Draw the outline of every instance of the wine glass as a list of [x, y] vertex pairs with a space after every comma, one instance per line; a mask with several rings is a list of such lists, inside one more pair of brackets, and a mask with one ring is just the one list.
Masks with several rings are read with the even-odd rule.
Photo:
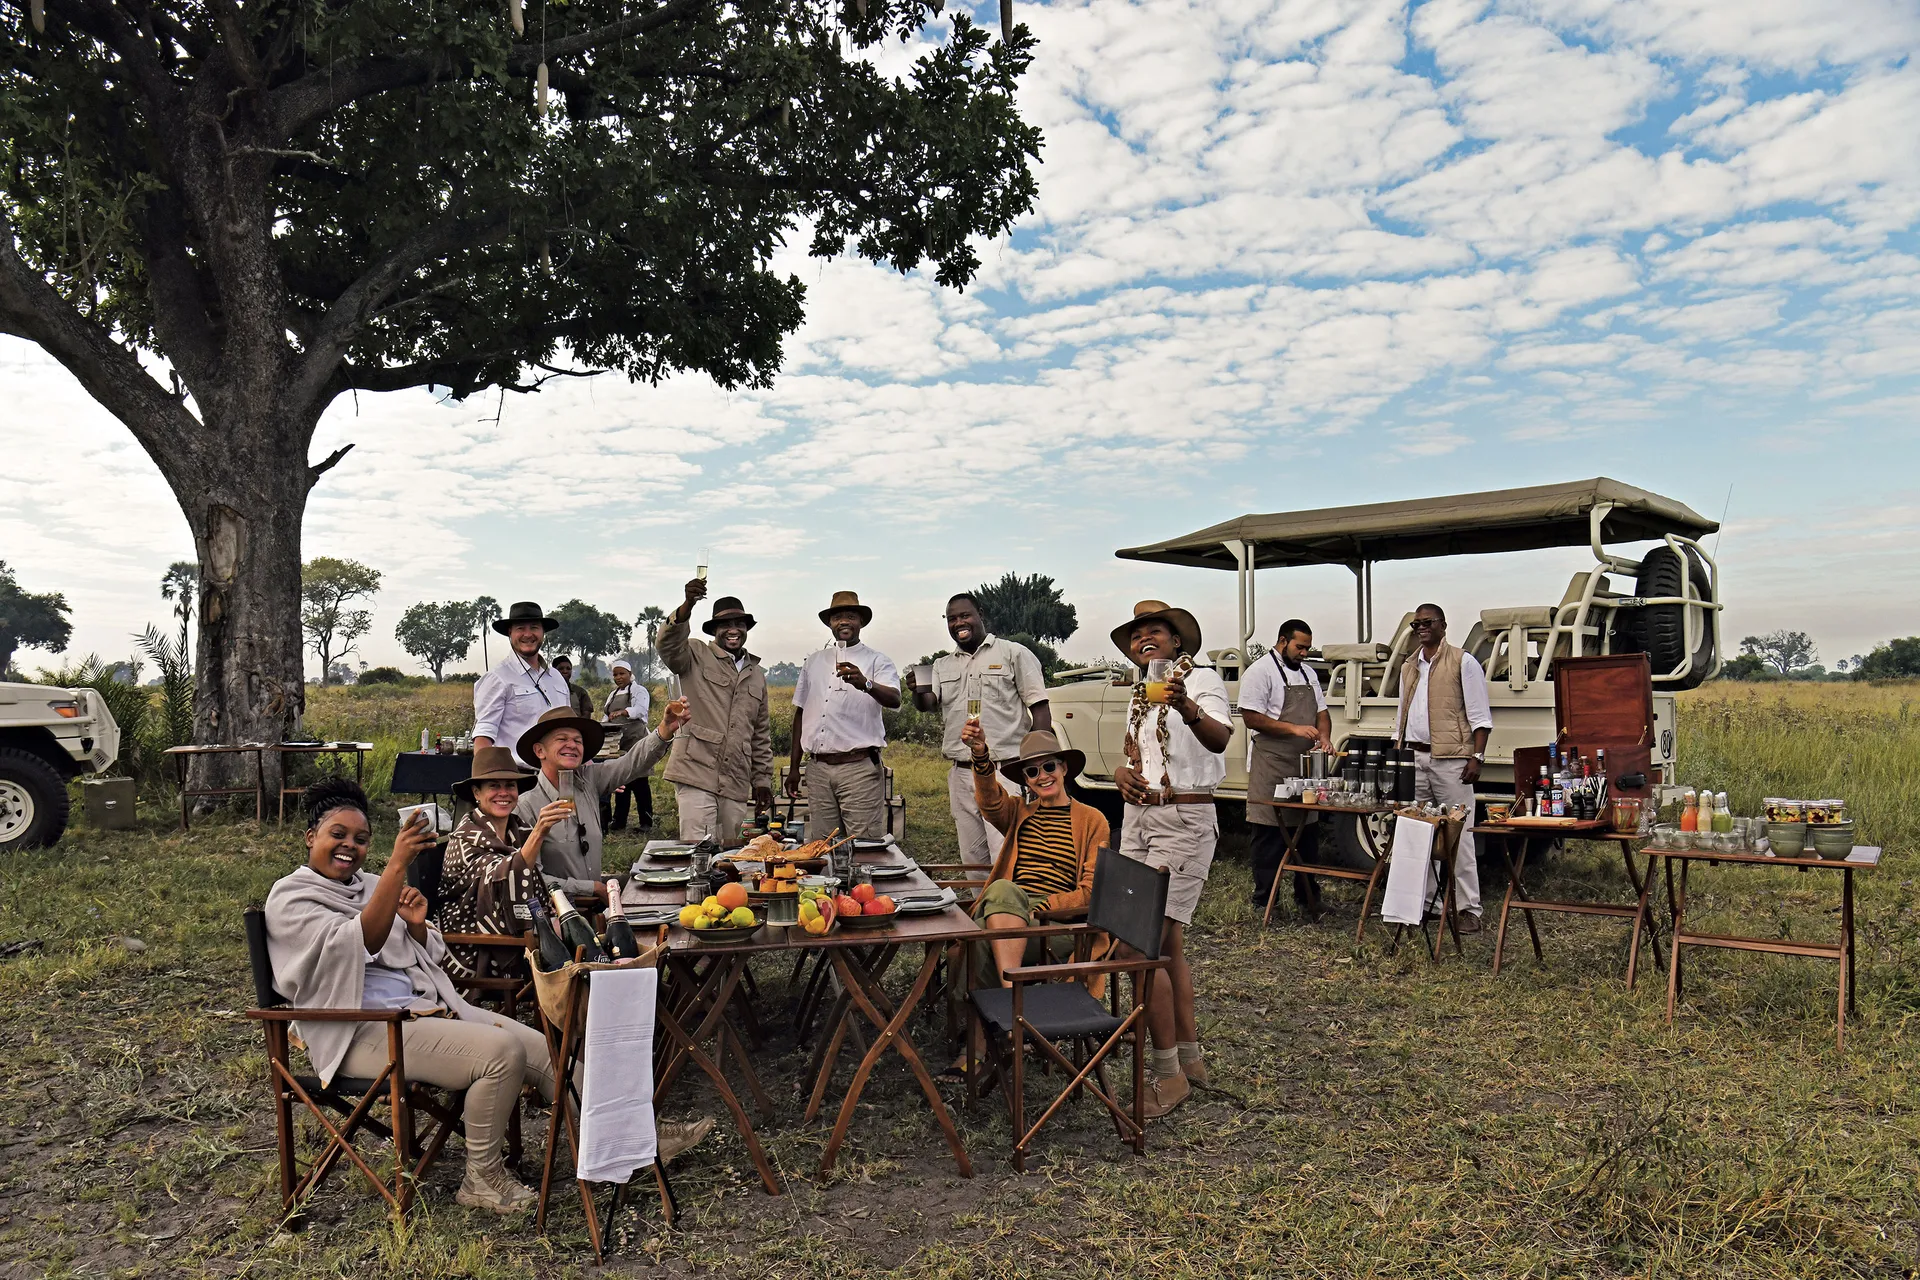
[[709, 550], [703, 546], [699, 551], [696, 567], [696, 579], [703, 581], [707, 580], [709, 567]]

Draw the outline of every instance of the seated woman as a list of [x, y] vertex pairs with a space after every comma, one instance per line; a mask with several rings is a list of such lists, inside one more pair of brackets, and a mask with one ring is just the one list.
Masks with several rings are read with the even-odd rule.
[[[519, 769], [509, 748], [488, 746], [476, 748], [468, 777], [454, 786], [472, 807], [448, 839], [442, 872], [440, 917], [444, 929], [453, 934], [488, 933], [519, 937], [531, 927], [526, 901], [543, 887], [537, 871], [540, 851], [548, 830], [573, 815], [569, 805], [557, 800], [542, 807], [531, 826], [513, 812], [521, 794], [534, 784], [535, 774]], [[494, 976], [492, 968], [502, 956], [498, 949], [452, 943], [445, 967], [459, 978]]]
[[[1110, 845], [1110, 825], [1099, 811], [1070, 797], [1066, 783], [1083, 769], [1086, 757], [1079, 750], [1062, 749], [1053, 733], [1036, 729], [1023, 737], [1019, 757], [1000, 766], [1008, 779], [1025, 789], [1020, 797], [1010, 794], [995, 780], [983, 730], [977, 721], [968, 721], [961, 734], [971, 753], [976, 802], [984, 819], [1006, 835], [973, 913], [989, 931], [1016, 929], [1037, 924], [1039, 911], [1062, 912], [1084, 909], [1090, 901], [1097, 853]], [[1002, 983], [1005, 969], [1027, 963], [1071, 960], [1071, 939], [1064, 937], [1044, 940], [1008, 938], [976, 945], [975, 981], [984, 985]], [[948, 1073], [964, 1074], [964, 1057]], [[976, 1027], [975, 1060], [983, 1049]]]
[[[501, 1155], [507, 1122], [527, 1080], [551, 1102], [553, 1085], [545, 1039], [538, 1031], [465, 1003], [442, 965], [448, 951], [440, 932], [427, 922], [427, 900], [405, 881], [407, 866], [435, 837], [423, 822], [403, 827], [378, 878], [360, 873], [372, 837], [367, 799], [359, 785], [344, 779], [329, 779], [306, 790], [308, 862], [274, 884], [264, 910], [275, 983], [295, 1006], [346, 1009], [407, 1009], [421, 1014], [402, 1025], [405, 1065], [409, 1079], [466, 1092], [463, 1114], [468, 1167], [456, 1198], [460, 1204], [509, 1214], [533, 1204], [536, 1194], [508, 1174]], [[338, 1074], [374, 1079], [388, 1066], [388, 1027], [380, 1023], [295, 1022], [313, 1066], [325, 1083]]]

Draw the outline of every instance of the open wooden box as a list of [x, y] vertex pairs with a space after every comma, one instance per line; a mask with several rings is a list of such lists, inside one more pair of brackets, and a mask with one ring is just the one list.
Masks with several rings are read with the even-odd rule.
[[[1598, 749], [1604, 749], [1610, 792], [1617, 797], [1650, 798], [1655, 781], [1651, 765], [1655, 729], [1649, 656], [1642, 653], [1557, 658], [1552, 666], [1555, 701], [1556, 741], [1563, 755], [1572, 748], [1590, 760]], [[1544, 746], [1515, 748], [1514, 771], [1517, 797], [1532, 792], [1542, 766], [1549, 764], [1549, 749]], [[1639, 787], [1621, 786], [1619, 778], [1638, 773], [1644, 779]]]

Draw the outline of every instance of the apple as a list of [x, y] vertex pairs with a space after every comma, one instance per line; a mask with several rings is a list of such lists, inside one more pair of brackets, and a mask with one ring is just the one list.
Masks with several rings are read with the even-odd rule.
[[857, 916], [863, 913], [864, 905], [858, 898], [843, 894], [836, 900], [835, 904], [838, 914], [848, 916]]
[[863, 906], [863, 914], [870, 916], [878, 916], [890, 914], [895, 910], [891, 899], [881, 895]]
[[864, 905], [872, 901], [876, 895], [874, 888], [871, 884], [858, 884], [853, 887], [851, 896]]

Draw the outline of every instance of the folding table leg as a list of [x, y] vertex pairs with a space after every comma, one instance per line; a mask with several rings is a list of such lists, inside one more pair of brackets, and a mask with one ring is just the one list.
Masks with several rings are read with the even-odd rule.
[[[767, 1158], [764, 1150], [738, 1097], [714, 1061], [706, 1055], [672, 1012], [663, 1008], [657, 1012], [656, 1026], [665, 1030], [685, 1059], [689, 1060], [710, 1079], [732, 1116], [769, 1195], [781, 1195], [782, 1188]], [[656, 1108], [661, 1104], [669, 1081], [657, 1078], [654, 1100]]]
[[1670, 1025], [1673, 1020], [1678, 996], [1681, 989], [1681, 966], [1682, 936], [1686, 903], [1686, 886], [1688, 865], [1683, 862], [1677, 891], [1672, 870], [1672, 859], [1666, 859], [1671, 913], [1671, 951], [1669, 964], [1666, 1020]]
[[[1269, 891], [1262, 922], [1264, 926], [1270, 925], [1277, 899], [1279, 887], [1288, 872], [1306, 824], [1302, 823], [1298, 828], [1289, 828], [1284, 821], [1280, 821], [1281, 829], [1287, 833], [1285, 850]], [[1280, 820], [1280, 812], [1276, 810], [1276, 821]]]

